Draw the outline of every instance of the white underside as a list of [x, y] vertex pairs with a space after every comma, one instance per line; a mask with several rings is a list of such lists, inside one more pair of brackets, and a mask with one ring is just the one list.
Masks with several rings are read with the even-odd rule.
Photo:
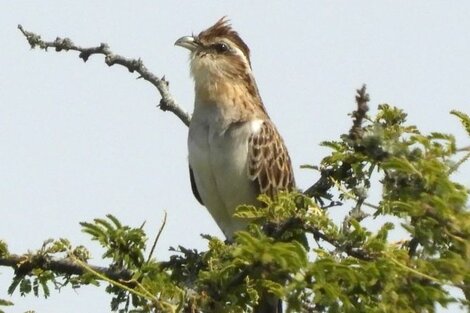
[[193, 171], [196, 185], [202, 201], [216, 222], [227, 238], [232, 238], [234, 233], [246, 226], [246, 222], [233, 217], [235, 208], [241, 204], [256, 204], [257, 190], [253, 181], [249, 180], [247, 167], [248, 145], [248, 139], [252, 133], [259, 131], [263, 120], [255, 120], [227, 125], [221, 117], [216, 105], [201, 107], [194, 112], [190, 126], [188, 139], [189, 163]]

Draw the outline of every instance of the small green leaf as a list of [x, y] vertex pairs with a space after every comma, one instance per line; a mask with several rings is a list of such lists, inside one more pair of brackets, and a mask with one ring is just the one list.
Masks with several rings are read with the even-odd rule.
[[278, 297], [282, 297], [284, 294], [284, 288], [282, 285], [271, 280], [264, 279], [260, 281], [262, 285], [268, 292], [273, 294], [277, 296]]
[[0, 306], [10, 306], [14, 305], [14, 303], [10, 301], [2, 299], [0, 299]]
[[111, 214], [107, 214], [106, 217], [112, 221], [116, 227], [117, 228], [122, 228], [122, 224], [121, 223], [115, 216]]
[[250, 219], [255, 219], [263, 217], [267, 216], [265, 210], [263, 210], [254, 206], [250, 205], [242, 205], [237, 207], [234, 216], [239, 218]]
[[456, 110], [452, 110], [450, 113], [453, 115], [457, 116], [460, 120], [466, 131], [469, 136], [470, 136], [470, 116], [465, 113]]
[[112, 225], [107, 220], [98, 218], [93, 220], [95, 221], [95, 223], [102, 226], [108, 231], [112, 231], [116, 229], [117, 228]]
[[387, 169], [393, 169], [406, 173], [412, 174], [416, 174], [421, 177], [421, 174], [410, 161], [404, 158], [400, 158], [394, 157], [386, 161], [382, 164], [382, 168]]

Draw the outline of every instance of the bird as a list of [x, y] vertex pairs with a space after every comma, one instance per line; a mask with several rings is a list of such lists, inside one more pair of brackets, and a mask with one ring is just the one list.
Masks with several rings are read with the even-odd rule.
[[291, 191], [296, 187], [289, 153], [275, 125], [270, 118], [264, 105], [254, 78], [250, 58], [250, 49], [233, 28], [226, 17], [222, 17], [212, 26], [196, 35], [180, 37], [174, 44], [190, 50], [190, 73], [194, 81], [195, 98], [193, 111], [189, 127], [188, 146], [189, 173], [192, 191], [195, 197], [209, 212], [227, 239], [232, 240], [236, 232], [244, 229], [248, 223], [244, 220], [233, 216], [238, 205], [259, 205], [258, 196], [265, 193], [272, 198], [281, 191]]
[[[233, 216], [237, 207], [244, 204], [259, 206], [258, 195], [263, 194], [273, 197], [281, 191], [291, 191], [296, 187], [289, 153], [275, 125], [270, 118], [264, 105], [254, 78], [250, 58], [250, 49], [233, 28], [226, 17], [222, 17], [212, 26], [196, 35], [180, 37], [174, 44], [190, 50], [190, 73], [194, 81], [195, 98], [193, 113], [189, 124], [188, 149], [189, 173], [192, 191], [195, 197], [209, 212], [227, 239], [231, 242], [238, 231], [242, 230], [248, 225], [246, 221]], [[255, 308], [255, 313], [282, 313], [282, 301], [271, 294], [263, 294]]]

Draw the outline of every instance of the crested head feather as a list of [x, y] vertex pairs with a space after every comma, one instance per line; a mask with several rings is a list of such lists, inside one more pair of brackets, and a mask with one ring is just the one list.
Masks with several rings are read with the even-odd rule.
[[214, 24], [214, 25], [203, 31], [198, 35], [198, 40], [208, 42], [212, 41], [217, 38], [226, 38], [235, 44], [242, 51], [249, 63], [250, 63], [250, 50], [246, 44], [241, 38], [237, 32], [231, 27], [230, 21], [225, 15]]

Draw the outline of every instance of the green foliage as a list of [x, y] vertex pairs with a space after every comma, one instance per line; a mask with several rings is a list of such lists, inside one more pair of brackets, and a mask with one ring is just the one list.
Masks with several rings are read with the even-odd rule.
[[[340, 186], [340, 199], [354, 199], [357, 206], [366, 206], [375, 217], [382, 215], [392, 215], [400, 218], [400, 224], [408, 233], [411, 239], [404, 241], [403, 247], [393, 249], [389, 242], [378, 240], [389, 231], [383, 228], [379, 237], [360, 231], [361, 227], [351, 222], [343, 231], [364, 249], [369, 250], [374, 247], [375, 256], [380, 251], [382, 255], [367, 266], [382, 265], [379, 272], [387, 276], [383, 278], [375, 277], [383, 284], [387, 282], [386, 277], [400, 277], [405, 279], [402, 283], [392, 283], [387, 289], [394, 292], [380, 294], [380, 303], [358, 309], [357, 302], [353, 307], [352, 312], [360, 312], [373, 310], [384, 311], [391, 308], [399, 312], [433, 311], [435, 302], [445, 306], [449, 302], [458, 300], [447, 293], [444, 286], [454, 286], [460, 288], [466, 296], [466, 300], [460, 299], [468, 305], [468, 284], [470, 276], [470, 214], [468, 210], [468, 189], [452, 180], [450, 175], [456, 168], [455, 156], [457, 152], [454, 136], [438, 133], [423, 135], [414, 127], [405, 124], [406, 116], [402, 111], [387, 105], [381, 105], [375, 118], [364, 126], [362, 139], [352, 140], [345, 134], [342, 141], [324, 143], [333, 149], [333, 153], [322, 161], [321, 169], [332, 169], [333, 177]], [[364, 205], [370, 186], [371, 176], [374, 171], [381, 175], [382, 191], [383, 198], [378, 205]], [[346, 300], [336, 310], [332, 304], [329, 311], [349, 311]], [[468, 128], [469, 117], [459, 112], [464, 127]], [[366, 294], [369, 301], [374, 293], [368, 290]], [[371, 269], [360, 276], [375, 272]], [[368, 302], [361, 299], [361, 306]], [[356, 275], [361, 267], [355, 267]], [[353, 295], [348, 295], [346, 299], [351, 300]], [[375, 236], [372, 246], [369, 241]], [[391, 299], [392, 294], [398, 302]], [[342, 299], [339, 293], [334, 295]]]
[[144, 256], [143, 252], [147, 238], [142, 228], [132, 228], [128, 226], [123, 226], [113, 215], [108, 214], [106, 219], [95, 219], [93, 223], [84, 222], [80, 223], [83, 231], [91, 236], [93, 240], [98, 241], [105, 250], [103, 257], [112, 259], [112, 267], [125, 268], [132, 270], [136, 268], [140, 268], [144, 262]]
[[[83, 247], [74, 248], [65, 240], [47, 241], [39, 251], [25, 255], [24, 265], [17, 266], [10, 293], [19, 288], [21, 294], [33, 293], [48, 296], [52, 284], [78, 286], [105, 281], [108, 285], [106, 290], [111, 296], [111, 310], [122, 312], [251, 312], [262, 297], [270, 294], [285, 300], [286, 312], [435, 312], [437, 304], [445, 307], [450, 303], [459, 303], [466, 309], [470, 309], [470, 213], [468, 209], [469, 189], [453, 180], [452, 175], [469, 157], [459, 155], [467, 150], [458, 149], [454, 136], [437, 132], [422, 134], [416, 127], [406, 124], [406, 115], [402, 110], [383, 104], [373, 118], [354, 113], [354, 118], [362, 120], [356, 128], [336, 141], [323, 142], [332, 152], [317, 166], [306, 166], [320, 172], [322, 179], [312, 194], [314, 199], [298, 192], [282, 193], [274, 198], [260, 196], [261, 207], [240, 206], [235, 215], [251, 222], [246, 230], [238, 232], [231, 244], [209, 236], [204, 236], [208, 246], [205, 252], [182, 247], [172, 248], [173, 256], [167, 261], [144, 258], [147, 238], [142, 227], [123, 226], [114, 215], [81, 224], [84, 232], [104, 248], [103, 258], [109, 259], [113, 275], [88, 265], [88, 251]], [[64, 274], [45, 265], [60, 257], [69, 259], [84, 271], [80, 274]], [[458, 117], [469, 134], [470, 117], [462, 112], [451, 112]], [[0, 257], [8, 257], [7, 246], [0, 241]], [[332, 211], [343, 216], [343, 223], [331, 218]], [[382, 195], [377, 203], [371, 203], [369, 194]], [[461, 294], [449, 293], [449, 287], [460, 290]], [[394, 242], [389, 239], [393, 235], [402, 239]]]

